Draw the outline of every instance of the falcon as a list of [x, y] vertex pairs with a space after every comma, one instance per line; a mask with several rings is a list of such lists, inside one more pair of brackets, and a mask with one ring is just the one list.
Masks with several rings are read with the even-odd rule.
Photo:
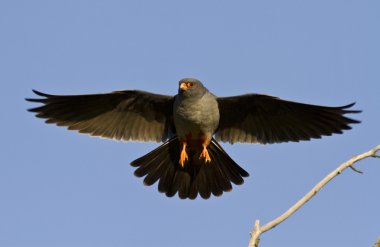
[[134, 173], [138, 177], [144, 177], [144, 184], [150, 186], [158, 181], [158, 190], [170, 198], [178, 193], [179, 198], [195, 199], [198, 195], [207, 200], [211, 195], [220, 196], [225, 192], [232, 190], [232, 184], [240, 185], [249, 174], [234, 161], [219, 144], [218, 141], [232, 143], [255, 143], [266, 144], [304, 141], [334, 134], [342, 134], [344, 130], [351, 129], [350, 124], [361, 123], [344, 115], [361, 111], [351, 110], [354, 103], [337, 107], [330, 107], [294, 102], [263, 94], [250, 94], [228, 97], [216, 97], [198, 79], [186, 78], [179, 81], [178, 95], [170, 96], [135, 90], [114, 91], [110, 93], [82, 95], [52, 95], [33, 90], [40, 97], [25, 100], [43, 104], [28, 111], [36, 113], [36, 117], [46, 119], [46, 123], [50, 123], [93, 136], [128, 141], [146, 141], [164, 142], [160, 146], [143, 156], [131, 162], [132, 166], [137, 168]]

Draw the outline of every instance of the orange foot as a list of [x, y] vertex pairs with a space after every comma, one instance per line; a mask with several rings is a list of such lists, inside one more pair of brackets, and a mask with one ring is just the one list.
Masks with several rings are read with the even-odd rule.
[[211, 162], [211, 159], [207, 150], [207, 147], [205, 146], [203, 146], [203, 149], [201, 153], [200, 158], [204, 158], [206, 163]]
[[183, 143], [183, 145], [180, 155], [179, 164], [180, 164], [182, 168], [184, 168], [185, 162], [187, 159], [188, 161], [188, 156], [186, 152], [186, 148], [187, 144], [185, 143]]

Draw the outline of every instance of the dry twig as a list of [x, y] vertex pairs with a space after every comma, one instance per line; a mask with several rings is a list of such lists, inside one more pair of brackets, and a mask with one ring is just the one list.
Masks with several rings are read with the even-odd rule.
[[[344, 170], [349, 167], [356, 172], [363, 173], [352, 165], [363, 159], [370, 157], [380, 158], [380, 155], [377, 155], [377, 153], [380, 149], [380, 145], [379, 145], [369, 151], [356, 156], [347, 161], [342, 164], [336, 169], [324, 178], [313, 188], [303, 197], [284, 213], [272, 221], [262, 226], [260, 226], [259, 220], [256, 220], [254, 228], [252, 232], [248, 247], [258, 247], [261, 234], [275, 227], [293, 214], [307, 202], [313, 197], [317, 194], [317, 192], [321, 189], [330, 181]], [[380, 236], [378, 240], [373, 247], [380, 247]]]
[[374, 247], [380, 247], [380, 236], [379, 236], [375, 244], [374, 243]]

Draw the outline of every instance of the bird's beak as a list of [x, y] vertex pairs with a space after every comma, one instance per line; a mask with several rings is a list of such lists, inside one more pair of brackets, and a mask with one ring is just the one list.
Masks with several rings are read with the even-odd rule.
[[180, 90], [182, 91], [186, 91], [188, 88], [187, 84], [184, 82], [183, 81], [180, 85]]

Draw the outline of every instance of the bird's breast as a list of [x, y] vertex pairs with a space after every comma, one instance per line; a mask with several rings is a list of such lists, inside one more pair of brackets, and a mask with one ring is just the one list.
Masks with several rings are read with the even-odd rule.
[[201, 98], [196, 100], [191, 98], [181, 98], [177, 97], [174, 102], [173, 115], [174, 124], [176, 129], [176, 133], [180, 139], [187, 139], [190, 135], [192, 139], [201, 139], [205, 138], [210, 139], [217, 128], [219, 123], [219, 110], [217, 102], [214, 96], [210, 95], [206, 96], [206, 95]]

